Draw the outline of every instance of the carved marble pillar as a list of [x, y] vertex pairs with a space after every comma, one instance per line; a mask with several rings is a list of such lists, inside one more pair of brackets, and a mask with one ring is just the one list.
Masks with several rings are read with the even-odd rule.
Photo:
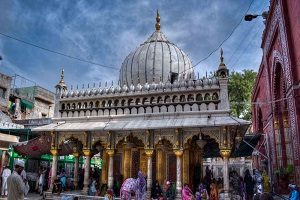
[[79, 153], [73, 153], [74, 159], [75, 159], [74, 168], [74, 183], [75, 189], [78, 189], [78, 182], [79, 166], [79, 157], [80, 157]]
[[109, 161], [108, 176], [108, 189], [112, 189], [113, 187], [113, 180], [114, 182], [113, 178], [114, 180], [113, 173], [113, 167], [114, 151], [113, 149], [109, 149], [108, 151], [107, 149], [107, 153], [109, 156]]
[[189, 175], [190, 159], [190, 152], [189, 148], [185, 149], [184, 148], [183, 157], [183, 182], [185, 183], [189, 183], [189, 179], [190, 177], [189, 178], [190, 173]]
[[131, 143], [127, 143], [124, 145], [123, 156], [123, 172], [124, 180], [126, 180], [126, 179], [131, 177], [131, 165], [132, 161], [131, 156], [131, 150], [133, 146], [133, 144]]
[[87, 149], [88, 150], [83, 150], [83, 153], [86, 158], [85, 162], [84, 179], [84, 184], [83, 193], [86, 194], [87, 194], [88, 190], [89, 180], [90, 173], [89, 175], [90, 170], [91, 158], [91, 150]]
[[150, 199], [151, 197], [152, 180], [152, 161], [153, 149], [146, 149], [145, 152], [147, 156], [147, 199]]
[[176, 199], [180, 200], [182, 199], [181, 195], [182, 185], [182, 160], [183, 150], [181, 149], [177, 149], [175, 150], [174, 151], [174, 152], [176, 156], [176, 172], [177, 170], [176, 174], [177, 172], [176, 181]]
[[229, 187], [229, 171], [228, 169], [229, 159], [231, 151], [230, 149], [220, 149], [220, 153], [223, 159], [224, 163], [223, 173], [224, 181], [224, 200], [230, 200]]
[[57, 174], [57, 170], [58, 156], [58, 150], [56, 149], [51, 149], [50, 151], [52, 155], [52, 159], [51, 174], [51, 184], [49, 188], [50, 191], [52, 191], [54, 182], [56, 178]]
[[156, 157], [157, 155], [156, 164], [156, 178], [160, 185], [163, 185], [163, 183], [165, 179], [165, 174], [166, 160], [164, 154], [164, 150], [162, 145], [159, 145], [157, 148], [156, 155], [157, 153]]
[[101, 180], [101, 184], [107, 184], [108, 182], [108, 170], [107, 172], [108, 166], [108, 154], [104, 151], [103, 150], [102, 163], [102, 171]]

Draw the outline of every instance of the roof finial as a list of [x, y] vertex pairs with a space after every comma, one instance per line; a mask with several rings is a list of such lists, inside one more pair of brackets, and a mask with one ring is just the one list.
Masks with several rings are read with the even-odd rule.
[[222, 67], [225, 66], [224, 61], [223, 53], [223, 49], [221, 47], [221, 53], [220, 51], [221, 55], [220, 60], [220, 65], [218, 66]]
[[64, 83], [64, 69], [62, 69], [61, 74], [61, 79], [59, 83]]
[[156, 21], [155, 28], [156, 26], [156, 31], [159, 31], [160, 29], [160, 15], [158, 9], [157, 10]]
[[221, 57], [220, 58], [222, 64], [224, 60], [223, 53], [223, 49], [221, 47]]

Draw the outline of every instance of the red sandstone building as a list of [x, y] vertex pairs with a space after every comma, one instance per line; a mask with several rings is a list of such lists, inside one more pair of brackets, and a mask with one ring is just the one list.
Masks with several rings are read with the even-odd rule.
[[[287, 182], [294, 182], [300, 185], [300, 107], [300, 0], [271, 0], [269, 13], [266, 22], [266, 26], [263, 34], [261, 46], [263, 50], [263, 55], [256, 82], [254, 86], [252, 99], [253, 127], [255, 132], [264, 133], [261, 152], [268, 156], [268, 169], [279, 192], [286, 192]], [[256, 167], [262, 168], [263, 156], [259, 156], [256, 162]]]

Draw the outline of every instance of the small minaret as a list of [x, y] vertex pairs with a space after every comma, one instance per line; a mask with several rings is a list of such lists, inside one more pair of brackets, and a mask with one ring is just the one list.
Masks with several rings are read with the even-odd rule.
[[55, 86], [56, 90], [55, 98], [54, 113], [54, 117], [57, 118], [60, 116], [60, 110], [59, 112], [60, 108], [61, 110], [60, 99], [63, 93], [67, 91], [67, 86], [64, 81], [64, 69], [62, 69], [61, 74], [61, 78], [58, 84]]
[[221, 47], [221, 54], [219, 67], [217, 71], [217, 76], [221, 78], [227, 78], [229, 74], [229, 71], [224, 63], [223, 51]]
[[64, 81], [64, 69], [62, 69], [61, 74], [61, 78], [58, 84], [55, 86], [56, 90], [56, 94], [61, 94], [67, 91], [67, 86]]
[[221, 47], [221, 52], [220, 63], [217, 71], [217, 75], [219, 79], [220, 91], [220, 96], [219, 94], [220, 100], [219, 109], [222, 110], [230, 110], [229, 98], [228, 91], [228, 81], [229, 71], [224, 63], [223, 51]]

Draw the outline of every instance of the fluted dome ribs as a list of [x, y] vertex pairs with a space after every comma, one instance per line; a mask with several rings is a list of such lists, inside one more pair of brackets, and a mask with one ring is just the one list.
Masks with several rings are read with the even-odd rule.
[[123, 84], [124, 81], [129, 87], [132, 82], [135, 87], [138, 83], [139, 78], [141, 86], [147, 82], [150, 83], [153, 81], [157, 83], [161, 82], [166, 83], [169, 77], [173, 73], [177, 74], [177, 77], [186, 79], [192, 75], [193, 75], [193, 70], [191, 62], [187, 55], [180, 49], [175, 45], [167, 40], [164, 34], [160, 31], [155, 31], [149, 38], [134, 51], [129, 54], [124, 61], [121, 68], [120, 73], [120, 80]]

